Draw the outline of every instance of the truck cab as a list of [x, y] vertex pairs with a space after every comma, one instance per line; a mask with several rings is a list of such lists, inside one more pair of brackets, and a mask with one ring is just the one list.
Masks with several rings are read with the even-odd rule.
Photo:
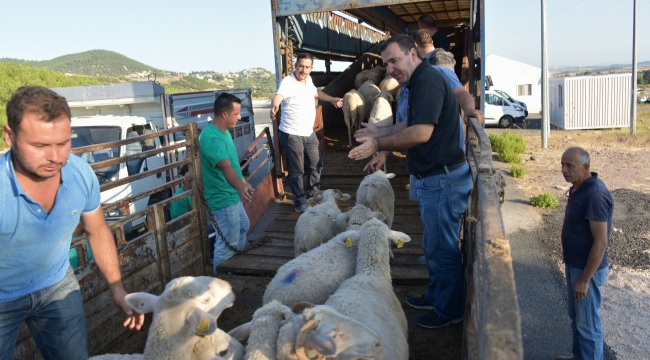
[[[72, 118], [72, 148], [119, 141], [151, 133], [157, 130], [154, 124], [148, 118], [136, 116], [83, 116]], [[100, 186], [152, 169], [164, 166], [165, 161], [163, 152], [149, 157], [131, 160], [127, 162], [95, 170]], [[90, 164], [120, 157], [132, 155], [161, 147], [161, 141], [158, 137], [135, 143], [113, 147], [108, 149], [98, 150], [77, 155]], [[156, 187], [165, 183], [164, 173], [160, 173], [101, 192], [101, 204], [112, 203], [132, 195], [137, 194]], [[129, 215], [141, 211], [149, 205], [166, 199], [164, 192], [148, 196], [129, 204], [104, 214], [109, 224]], [[144, 217], [125, 225], [125, 233], [130, 232], [144, 226]]]

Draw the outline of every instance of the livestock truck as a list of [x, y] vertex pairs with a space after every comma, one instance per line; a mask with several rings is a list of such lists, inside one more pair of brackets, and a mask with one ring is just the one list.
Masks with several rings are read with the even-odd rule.
[[[325, 71], [312, 73], [315, 85], [330, 95], [340, 97], [354, 86], [354, 77], [362, 70], [381, 64], [377, 49], [378, 44], [389, 35], [407, 33], [417, 29], [416, 19], [425, 14], [431, 14], [449, 37], [457, 65], [455, 71], [468, 91], [476, 97], [478, 104], [484, 104], [484, 0], [426, 1], [404, 0], [271, 0], [272, 25], [277, 82], [293, 70], [295, 52], [307, 52], [326, 64]], [[491, 146], [487, 135], [481, 125], [472, 119], [467, 129], [467, 155], [472, 171], [474, 183], [470, 204], [463, 221], [461, 243], [465, 272], [465, 313], [459, 349], [436, 348], [444, 353], [430, 353], [426, 356], [412, 355], [412, 358], [523, 359], [522, 335], [510, 251], [500, 211], [500, 175], [493, 170]], [[169, 280], [182, 275], [211, 275], [206, 213], [198, 191], [202, 185], [197, 123], [185, 125], [118, 141], [73, 149], [73, 153], [81, 154], [183, 133], [184, 141], [167, 143], [162, 147], [143, 154], [125, 155], [91, 164], [95, 170], [160, 153], [186, 151], [186, 158], [154, 169], [148, 169], [119, 180], [121, 185], [166, 172], [185, 163], [191, 166], [186, 178], [192, 181], [192, 190], [150, 205], [143, 210], [126, 216], [109, 226], [114, 230], [126, 291], [146, 291], [159, 294]], [[285, 201], [281, 177], [285, 174], [282, 147], [270, 135], [276, 133], [278, 124], [274, 123], [272, 129], [264, 129], [240, 157], [245, 168], [252, 163], [245, 158], [264, 158], [259, 167], [250, 170], [251, 176], [265, 169], [262, 165], [272, 163], [273, 167], [256, 187], [255, 199], [245, 207], [251, 221], [250, 247], [221, 264], [218, 269], [221, 274], [231, 272], [229, 280], [252, 284], [257, 279], [272, 276], [279, 267], [293, 258], [293, 231], [297, 217], [290, 202]], [[108, 288], [93, 262], [85, 258], [84, 235], [71, 243], [81, 254], [75, 273], [80, 283], [88, 326], [90, 354], [142, 351], [145, 332], [133, 333], [121, 327], [122, 315], [111, 303]], [[425, 286], [428, 280], [426, 268], [415, 260], [421, 253], [422, 228], [417, 204], [407, 199], [408, 175], [403, 155], [397, 153], [387, 161], [389, 170], [397, 175], [391, 182], [396, 194], [394, 229], [408, 233], [413, 240], [401, 249], [393, 249], [395, 257], [391, 262], [391, 272], [395, 289], [410, 285]], [[347, 131], [340, 111], [327, 104], [318, 105], [315, 125], [324, 153], [323, 159], [322, 188], [337, 188], [354, 196], [357, 186], [365, 174], [361, 170], [364, 164], [347, 159]], [[109, 212], [140, 198], [176, 187], [183, 179], [170, 178], [166, 183], [103, 206]], [[165, 209], [172, 202], [187, 196], [192, 197], [194, 208], [189, 212], [171, 221], [164, 218]], [[33, 358], [38, 356], [27, 329], [22, 326], [15, 358]], [[128, 242], [125, 237], [125, 224], [144, 217], [147, 224], [146, 231]], [[252, 296], [245, 285], [235, 289], [240, 302], [261, 304], [261, 291]], [[345, 61], [350, 65], [342, 72], [331, 71], [331, 61]], [[451, 330], [445, 329], [435, 333], [442, 338]], [[434, 348], [434, 341], [416, 345]], [[242, 323], [251, 319], [249, 313], [238, 320]]]

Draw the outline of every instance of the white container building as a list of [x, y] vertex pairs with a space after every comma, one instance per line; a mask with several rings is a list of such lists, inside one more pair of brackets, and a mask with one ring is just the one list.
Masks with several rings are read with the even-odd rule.
[[627, 127], [630, 123], [631, 74], [617, 74], [594, 76], [566, 77], [558, 78], [549, 78], [549, 87], [550, 123], [561, 129], [569, 130], [615, 128]]
[[529, 113], [537, 113], [541, 111], [541, 68], [530, 65], [496, 55], [491, 54], [486, 57], [486, 67], [485, 74], [491, 77], [493, 85], [492, 89], [502, 90], [506, 92], [517, 100], [522, 101], [526, 103]]

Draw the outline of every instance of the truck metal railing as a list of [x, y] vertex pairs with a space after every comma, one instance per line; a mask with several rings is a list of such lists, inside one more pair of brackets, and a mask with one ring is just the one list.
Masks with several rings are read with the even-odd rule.
[[464, 252], [466, 267], [465, 279], [467, 292], [464, 325], [464, 335], [463, 358], [468, 359], [523, 359], [523, 348], [519, 308], [517, 298], [510, 246], [506, 234], [501, 212], [498, 188], [500, 174], [492, 169], [492, 150], [488, 136], [483, 127], [474, 119], [470, 119], [467, 134], [467, 152], [474, 182], [474, 186], [464, 225]]
[[[185, 159], [154, 169], [135, 174], [123, 180], [106, 183], [100, 186], [102, 191], [128, 184], [139, 179], [165, 172], [187, 163], [190, 169], [185, 176], [144, 192], [132, 195], [118, 202], [101, 206], [103, 211], [110, 211], [152, 194], [170, 189], [189, 179], [193, 187], [180, 195], [168, 198], [149, 206], [142, 211], [127, 215], [108, 226], [114, 234], [123, 281], [127, 292], [142, 291], [159, 294], [171, 279], [187, 275], [196, 276], [208, 274], [211, 270], [207, 231], [206, 212], [194, 189], [202, 188], [201, 166], [198, 142], [198, 133], [196, 123], [119, 141], [72, 149], [72, 154], [108, 149], [178, 132], [185, 133], [186, 142], [91, 164], [92, 169], [99, 169], [138, 159], [150, 157], [185, 147], [187, 155]], [[108, 285], [95, 264], [87, 259], [86, 245], [87, 237], [83, 235], [72, 241], [71, 247], [77, 250], [79, 261], [75, 274], [80, 285], [87, 325], [90, 355], [104, 353], [118, 346], [121, 351], [140, 352], [146, 336], [146, 331], [132, 333], [123, 327], [124, 315], [113, 305]], [[19, 332], [15, 355], [19, 359], [41, 359], [28, 329], [23, 323]], [[192, 198], [193, 207], [191, 211], [170, 221], [165, 220], [165, 209], [172, 203], [188, 196]], [[125, 225], [142, 217], [146, 218], [144, 231], [127, 235], [124, 231]]]

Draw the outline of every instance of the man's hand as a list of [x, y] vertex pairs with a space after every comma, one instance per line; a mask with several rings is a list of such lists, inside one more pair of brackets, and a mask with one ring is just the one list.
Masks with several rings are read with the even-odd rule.
[[380, 152], [380, 154], [372, 159], [363, 169], [365, 171], [370, 174], [375, 172], [380, 169], [383, 164], [385, 163], [386, 159], [386, 157], [385, 152]]
[[276, 119], [276, 114], [277, 114], [279, 110], [279, 106], [272, 106], [271, 110], [270, 111], [270, 117], [272, 121], [275, 121]]
[[465, 113], [463, 119], [464, 123], [469, 126], [469, 117], [473, 117], [476, 118], [479, 123], [479, 124], [483, 125], [485, 123], [485, 119], [483, 114], [480, 110], [476, 109], [471, 114], [469, 113]]
[[365, 138], [376, 138], [380, 137], [380, 132], [378, 127], [372, 124], [368, 123], [361, 123], [362, 128], [358, 129], [354, 134], [355, 138], [358, 142], [363, 142], [358, 140], [360, 139]]
[[582, 299], [586, 297], [589, 287], [589, 280], [584, 280], [581, 278], [574, 284], [573, 289], [573, 295], [575, 299]]
[[343, 104], [342, 102], [342, 98], [335, 97], [334, 96], [330, 102], [333, 106], [337, 108], [341, 108]]
[[378, 144], [376, 139], [369, 137], [363, 137], [359, 138], [356, 138], [358, 142], [362, 143], [361, 145], [351, 150], [348, 157], [357, 160], [361, 160], [370, 157], [378, 151]]
[[132, 308], [127, 304], [125, 300], [126, 292], [121, 282], [110, 286], [111, 291], [113, 300], [115, 305], [122, 310], [122, 311], [127, 317], [122, 326], [127, 327], [131, 330], [140, 330], [144, 323], [144, 314], [140, 314], [132, 310]]
[[250, 202], [255, 191], [249, 183], [242, 183], [238, 190], [237, 188], [241, 201], [245, 204], [246, 204]]

